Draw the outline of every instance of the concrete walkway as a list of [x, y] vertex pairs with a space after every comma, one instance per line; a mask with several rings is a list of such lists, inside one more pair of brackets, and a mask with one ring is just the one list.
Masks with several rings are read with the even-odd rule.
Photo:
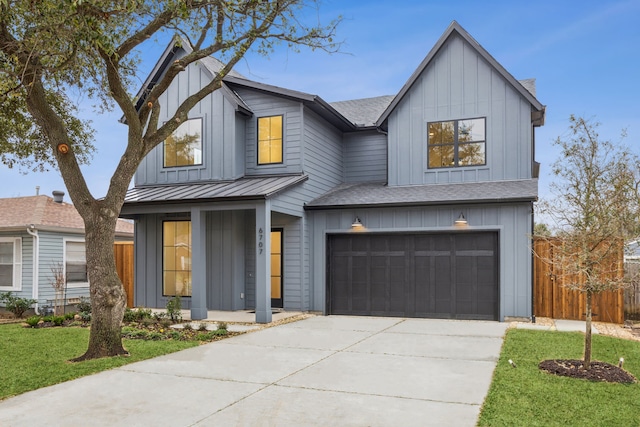
[[0, 402], [0, 426], [59, 426], [80, 425], [103, 426], [450, 426], [474, 426], [489, 386], [508, 324], [495, 322], [329, 316], [320, 316], [260, 330], [115, 369], [31, 392]]

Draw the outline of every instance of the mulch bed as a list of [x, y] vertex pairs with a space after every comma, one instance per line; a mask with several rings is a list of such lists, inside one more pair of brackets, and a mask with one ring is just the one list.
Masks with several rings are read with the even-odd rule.
[[590, 370], [583, 370], [583, 361], [571, 359], [565, 360], [559, 359], [541, 361], [538, 368], [551, 374], [593, 381], [599, 381], [615, 383], [634, 383], [638, 380], [631, 374], [618, 366], [604, 362], [592, 361]]

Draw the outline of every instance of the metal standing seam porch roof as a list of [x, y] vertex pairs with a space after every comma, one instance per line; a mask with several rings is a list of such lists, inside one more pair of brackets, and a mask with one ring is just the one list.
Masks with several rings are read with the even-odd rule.
[[246, 177], [233, 181], [223, 181], [199, 183], [155, 185], [135, 187], [129, 190], [125, 198], [125, 205], [129, 205], [149, 203], [175, 203], [189, 200], [194, 201], [240, 200], [265, 199], [273, 196], [280, 192], [298, 184], [308, 179], [308, 175], [286, 175], [288, 176]]

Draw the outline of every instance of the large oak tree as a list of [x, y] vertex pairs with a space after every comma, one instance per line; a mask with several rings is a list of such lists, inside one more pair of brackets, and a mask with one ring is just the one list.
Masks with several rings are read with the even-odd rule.
[[[222, 79], [248, 51], [268, 56], [279, 43], [295, 48], [300, 46], [335, 51], [340, 47], [333, 39], [340, 17], [324, 26], [317, 19], [317, 0], [0, 0], [0, 154], [2, 162], [11, 167], [18, 165], [36, 170], [54, 167], [60, 171], [71, 199], [85, 223], [88, 273], [93, 316], [88, 350], [78, 360], [124, 354], [120, 330], [126, 301], [122, 286], [116, 272], [112, 246], [116, 223], [129, 184], [143, 158], [186, 120], [189, 112], [199, 101], [220, 87]], [[106, 195], [98, 199], [90, 192], [80, 168], [94, 150], [91, 127], [77, 117], [77, 108], [66, 94], [79, 92], [93, 99], [101, 108], [121, 110], [128, 127], [126, 148], [112, 176]], [[189, 42], [193, 51], [171, 64], [164, 75], [145, 95], [144, 102], [136, 109], [134, 78], [139, 72], [141, 46], [165, 34], [178, 34]], [[159, 123], [161, 106], [158, 100], [174, 80], [190, 64], [212, 54], [222, 61], [223, 67], [211, 82], [186, 98], [167, 122]]]

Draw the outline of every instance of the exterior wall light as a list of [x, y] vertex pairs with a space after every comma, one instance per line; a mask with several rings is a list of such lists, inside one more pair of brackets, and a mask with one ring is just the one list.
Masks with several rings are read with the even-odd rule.
[[459, 226], [464, 226], [468, 225], [468, 222], [462, 212], [461, 212], [458, 218], [454, 221], [454, 225]]
[[356, 216], [351, 226], [354, 229], [359, 229], [363, 227], [363, 225], [359, 217], [357, 216]]

